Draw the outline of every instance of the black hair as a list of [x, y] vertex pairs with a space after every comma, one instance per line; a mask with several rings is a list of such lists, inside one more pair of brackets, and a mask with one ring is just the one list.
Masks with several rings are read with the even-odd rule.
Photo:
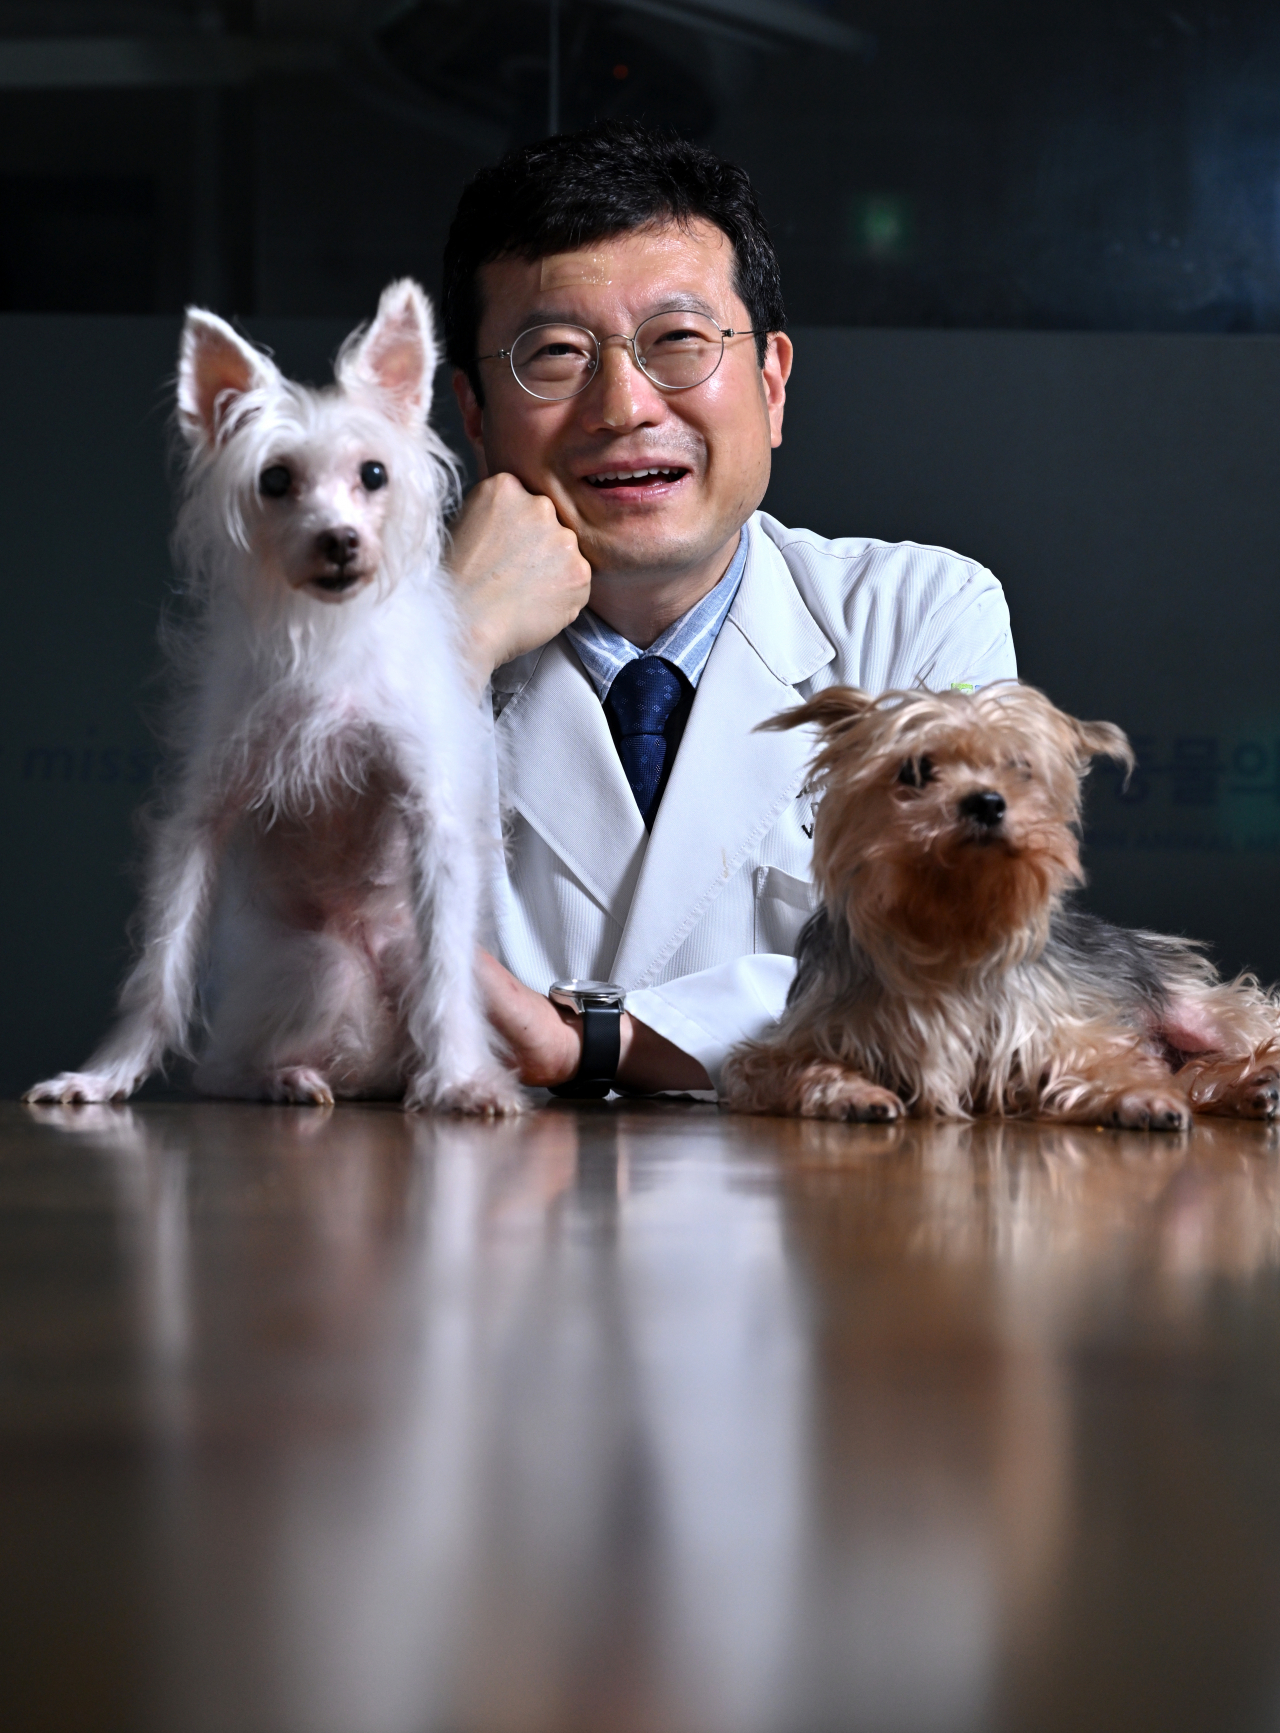
[[475, 354], [480, 313], [477, 274], [480, 266], [506, 256], [536, 260], [670, 219], [683, 224], [701, 218], [722, 230], [734, 248], [734, 288], [750, 314], [759, 364], [764, 366], [768, 334], [786, 328], [779, 269], [769, 232], [745, 171], [675, 134], [624, 121], [606, 121], [507, 153], [498, 163], [479, 172], [464, 189], [445, 245], [442, 313], [448, 360], [466, 372], [480, 401], [484, 401]]

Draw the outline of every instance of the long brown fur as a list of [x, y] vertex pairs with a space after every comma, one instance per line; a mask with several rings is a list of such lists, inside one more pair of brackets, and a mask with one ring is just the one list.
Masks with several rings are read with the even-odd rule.
[[1067, 717], [1032, 687], [1005, 681], [974, 694], [893, 692], [874, 698], [851, 688], [830, 688], [765, 727], [817, 726], [822, 735], [810, 782], [818, 798], [813, 870], [825, 905], [802, 937], [796, 983], [776, 1033], [735, 1049], [724, 1071], [720, 1099], [732, 1110], [842, 1119], [893, 1119], [907, 1112], [962, 1118], [983, 1112], [1180, 1130], [1194, 1111], [1272, 1118], [1280, 1108], [1280, 1003], [1249, 976], [1225, 983], [1191, 941], [1112, 927], [1072, 907], [1069, 893], [1083, 881], [1078, 849], [1082, 783], [1094, 755], [1104, 754], [1131, 768], [1134, 756], [1120, 728]]

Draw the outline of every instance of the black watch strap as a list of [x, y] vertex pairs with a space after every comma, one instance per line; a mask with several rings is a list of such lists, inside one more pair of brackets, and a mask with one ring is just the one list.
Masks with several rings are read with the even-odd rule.
[[579, 1068], [574, 1078], [563, 1084], [551, 1087], [550, 1093], [558, 1097], [570, 1099], [603, 1099], [614, 1088], [620, 1054], [620, 1027], [622, 1006], [585, 1004], [581, 1013], [583, 1024], [583, 1047]]

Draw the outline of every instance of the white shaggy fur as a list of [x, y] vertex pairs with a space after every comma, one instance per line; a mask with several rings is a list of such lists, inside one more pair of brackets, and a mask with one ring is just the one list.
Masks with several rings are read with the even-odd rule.
[[406, 1107], [486, 1113], [516, 1111], [521, 1099], [481, 1011], [473, 966], [491, 841], [482, 713], [463, 671], [451, 594], [440, 566], [444, 512], [456, 484], [451, 457], [426, 423], [436, 356], [429, 306], [419, 287], [406, 279], [385, 290], [371, 328], [353, 333], [336, 361], [336, 386], [316, 392], [290, 382], [214, 314], [191, 309], [182, 334], [177, 416], [190, 456], [174, 545], [186, 580], [187, 621], [166, 634], [182, 693], [174, 712], [174, 774], [156, 827], [141, 913], [141, 953], [122, 986], [119, 1020], [81, 1073], [64, 1073], [30, 1090], [27, 1100], [85, 1102], [126, 1098], [170, 1051], [191, 1052], [193, 1024], [205, 1024], [194, 1081], [207, 1094], [325, 1103], [339, 1096], [404, 1096]]

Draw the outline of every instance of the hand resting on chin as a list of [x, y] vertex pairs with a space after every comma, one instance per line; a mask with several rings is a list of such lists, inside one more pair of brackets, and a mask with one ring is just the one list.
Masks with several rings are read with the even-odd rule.
[[573, 533], [560, 522], [550, 498], [529, 492], [513, 474], [499, 473], [476, 484], [453, 523], [448, 559], [477, 684], [483, 687], [495, 668], [553, 639], [588, 602], [593, 575]]

